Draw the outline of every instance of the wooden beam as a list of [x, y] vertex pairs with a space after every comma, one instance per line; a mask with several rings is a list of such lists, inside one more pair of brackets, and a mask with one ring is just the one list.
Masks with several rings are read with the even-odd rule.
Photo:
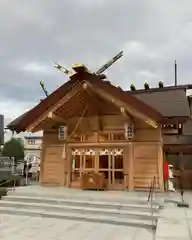
[[126, 117], [127, 117], [126, 111], [124, 107], [120, 107], [120, 111], [123, 116]]
[[164, 161], [163, 157], [164, 159], [163, 150], [163, 145], [161, 141], [158, 145], [158, 160], [157, 158], [158, 162], [157, 160], [158, 167], [159, 183], [159, 187], [161, 192], [164, 192], [164, 183], [163, 168], [163, 159]]
[[[44, 177], [44, 166], [46, 163], [45, 158], [46, 148], [47, 146], [43, 143], [42, 143], [41, 156], [40, 167], [40, 171], [39, 182], [42, 183], [43, 183]], [[44, 135], [43, 137], [43, 141], [44, 143]]]
[[98, 107], [100, 104], [97, 99], [91, 91], [90, 91], [87, 87], [83, 89], [86, 89], [87, 94], [90, 96], [90, 99], [89, 99], [92, 105], [94, 106], [97, 113], [97, 119], [98, 127], [98, 131], [102, 131], [103, 130], [103, 126], [102, 121], [100, 115], [99, 109]]
[[124, 147], [128, 145], [129, 143], [125, 141], [126, 142], [82, 142], [72, 143], [68, 143], [68, 146], [72, 148], [76, 148], [81, 147], [79, 148], [88, 147], [86, 148], [93, 147], [103, 147], [101, 148], [108, 147], [113, 147], [117, 148], [117, 147], [121, 148], [119, 147]]
[[66, 120], [63, 118], [57, 115], [55, 115], [52, 111], [48, 113], [48, 118], [54, 121], [54, 122], [61, 123], [66, 123]]
[[124, 107], [131, 115], [133, 115], [138, 118], [142, 120], [153, 127], [156, 128], [158, 127], [158, 124], [153, 120], [148, 117], [148, 116], [141, 113], [136, 110], [130, 106], [128, 106], [122, 101], [113, 97], [113, 96], [109, 94], [100, 88], [93, 86], [91, 83], [87, 82], [86, 82], [88, 87], [89, 87], [95, 92], [97, 92], [97, 94], [103, 97], [113, 103], [120, 108], [120, 107]]
[[120, 111], [122, 115], [125, 119], [126, 120], [131, 120], [133, 123], [134, 121], [133, 117], [129, 114], [127, 112], [125, 108], [124, 107], [120, 107]]
[[41, 122], [30, 131], [33, 132], [38, 132], [46, 128], [48, 128], [52, 126], [54, 121], [54, 123], [61, 123], [66, 124], [66, 120], [63, 118], [54, 114], [51, 112], [50, 111], [47, 117], [47, 119], [50, 121], [45, 122], [43, 121]]
[[27, 127], [27, 131], [32, 132], [35, 127], [41, 123], [39, 122], [41, 122], [47, 118], [49, 113], [51, 112], [54, 113], [57, 109], [63, 105], [76, 95], [77, 95], [77, 94], [80, 90], [79, 84], [78, 86], [73, 88], [71, 91], [64, 95], [64, 97], [59, 100], [56, 104], [51, 107], [46, 111], [34, 122]]
[[30, 132], [34, 133], [37, 132], [42, 131], [44, 129], [51, 127], [52, 125], [51, 121], [47, 122], [49, 121], [44, 122], [46, 121], [44, 121], [40, 122], [36, 127], [35, 125], [35, 129], [34, 127]]

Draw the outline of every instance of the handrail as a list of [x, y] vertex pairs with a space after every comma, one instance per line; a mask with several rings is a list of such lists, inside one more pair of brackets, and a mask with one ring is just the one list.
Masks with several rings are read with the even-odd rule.
[[151, 197], [152, 187], [152, 180], [150, 183], [149, 189], [148, 200], [148, 204], [149, 202]]
[[154, 190], [155, 190], [156, 180], [155, 175], [153, 179], [151, 182], [149, 190], [148, 199], [148, 204], [149, 202], [153, 196]]
[[153, 181], [152, 179], [149, 191], [148, 200], [148, 204], [150, 202], [151, 213], [152, 221], [152, 226], [153, 224], [153, 208], [152, 210], [153, 206], [153, 197], [155, 192], [156, 182], [156, 178], [154, 175]]
[[[4, 182], [0, 183], [0, 187], [4, 185], [6, 183], [10, 183], [8, 182], [14, 181], [13, 188], [15, 191], [16, 183], [16, 179], [14, 178], [15, 179], [10, 179]], [[14, 174], [14, 176], [19, 176], [19, 174]]]

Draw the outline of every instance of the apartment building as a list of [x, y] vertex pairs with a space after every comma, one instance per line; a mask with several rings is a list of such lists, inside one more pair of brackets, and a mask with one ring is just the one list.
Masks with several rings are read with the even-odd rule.
[[41, 155], [42, 141], [42, 137], [40, 136], [25, 136], [24, 139], [24, 144], [25, 160], [26, 160], [30, 162], [35, 162], [33, 161], [40, 162]]

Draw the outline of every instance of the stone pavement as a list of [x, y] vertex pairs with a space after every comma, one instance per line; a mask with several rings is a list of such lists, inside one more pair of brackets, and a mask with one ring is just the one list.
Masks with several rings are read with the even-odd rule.
[[[156, 240], [192, 240], [192, 209], [190, 208], [178, 208], [175, 203], [174, 205], [170, 203], [165, 205], [165, 209], [161, 210], [161, 215], [158, 221], [156, 233]], [[192, 202], [192, 197], [191, 200]]]
[[[143, 239], [152, 240], [192, 240], [192, 209], [179, 208], [173, 203], [166, 203], [165, 208], [161, 211], [161, 215], [157, 226], [156, 237], [154, 233], [148, 229], [113, 225], [99, 223], [79, 222], [81, 221], [55, 219], [51, 218], [33, 217], [0, 214], [0, 239], [7, 240], [27, 240], [25, 239], [33, 240], [37, 240], [44, 238], [47, 240], [61, 240], [65, 239], [76, 240], [74, 239], [83, 240], [92, 240], [97, 239], [102, 240], [106, 239], [113, 240], [145, 240]], [[147, 199], [147, 193], [142, 193], [132, 192], [134, 193], [109, 191], [105, 192], [93, 192], [70, 189], [58, 188], [54, 188], [35, 186], [17, 188], [17, 192], [32, 194], [41, 194], [43, 192], [48, 195], [52, 194], [56, 196], [63, 195], [63, 197], [86, 198], [90, 200], [100, 200], [111, 199], [111, 201], [117, 201], [121, 202], [128, 201], [128, 199]], [[156, 199], [161, 200], [165, 198], [174, 202], [179, 200], [179, 193], [169, 193], [160, 194], [156, 194]], [[185, 193], [185, 201], [192, 206], [192, 196], [191, 192]]]
[[154, 236], [153, 233], [146, 229], [140, 228], [127, 227], [96, 223], [91, 223], [75, 221], [53, 219], [36, 217], [18, 216], [5, 215], [1, 214], [0, 217], [0, 239], [5, 240], [38, 240], [42, 239], [51, 240], [62, 240], [66, 239], [75, 240], [142, 240], [140, 239], [154, 240]]
[[141, 197], [146, 199], [147, 201], [148, 193], [149, 192], [137, 192], [117, 191], [87, 191], [79, 189], [70, 188], [66, 188], [62, 186], [60, 188], [59, 186], [55, 187], [36, 185], [29, 185], [31, 186], [24, 187], [20, 187], [16, 188], [16, 192], [19, 193], [38, 195], [41, 194], [39, 195], [45, 194], [43, 195], [65, 196], [78, 198], [82, 198], [86, 197], [88, 199], [103, 199], [107, 198], [109, 201], [110, 197], [112, 201], [119, 200], [125, 200], [128, 198], [126, 197], [135, 199], [135, 197]]

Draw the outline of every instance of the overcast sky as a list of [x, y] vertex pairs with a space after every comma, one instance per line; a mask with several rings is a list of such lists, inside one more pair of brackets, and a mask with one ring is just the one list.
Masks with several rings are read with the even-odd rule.
[[1, 74], [0, 83], [0, 113], [4, 114], [7, 123], [37, 103], [44, 95], [39, 84], [39, 80], [44, 80], [46, 87], [49, 92], [54, 90], [60, 85], [67, 81], [66, 76], [58, 71], [53, 66], [54, 60], [69, 68], [73, 62], [84, 62], [93, 72], [120, 50], [124, 50], [124, 57], [107, 70], [108, 78], [115, 84], [120, 85], [127, 90], [132, 82], [138, 88], [142, 88], [145, 80], [152, 86], [156, 86], [159, 80], [163, 80], [166, 86], [174, 83], [174, 59], [178, 61], [178, 78], [180, 84], [190, 83], [192, 78], [191, 64], [192, 60], [192, 0], [144, 0], [140, 1], [126, 0], [67, 0], [63, 1], [43, 0], [0, 0], [0, 70]]

